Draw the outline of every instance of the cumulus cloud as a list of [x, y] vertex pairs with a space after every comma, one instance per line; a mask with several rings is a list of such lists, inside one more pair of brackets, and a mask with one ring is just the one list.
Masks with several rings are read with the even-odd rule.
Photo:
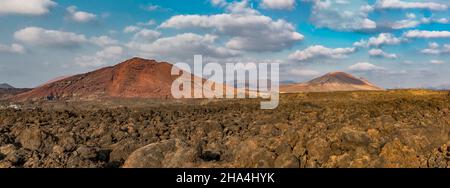
[[148, 42], [153, 41], [160, 37], [161, 35], [161, 33], [157, 31], [148, 29], [143, 29], [135, 33], [135, 35], [133, 36], [135, 40], [138, 40], [142, 42]]
[[181, 29], [200, 28], [209, 29], [217, 35], [229, 37], [231, 38], [225, 43], [227, 47], [235, 50], [256, 51], [280, 51], [284, 49], [292, 47], [295, 42], [303, 40], [304, 36], [296, 31], [293, 25], [283, 20], [272, 20], [272, 18], [258, 14], [232, 14], [220, 14], [208, 16], [202, 15], [179, 15], [173, 17], [161, 24], [160, 28], [172, 28]]
[[437, 55], [450, 53], [450, 45], [447, 44], [442, 47], [437, 43], [433, 42], [431, 43], [429, 43], [428, 48], [422, 50], [421, 52], [425, 54]]
[[376, 4], [376, 7], [380, 9], [421, 9], [436, 10], [440, 11], [447, 10], [448, 6], [444, 4], [437, 3], [431, 2], [408, 2], [400, 0], [378, 0]]
[[123, 54], [124, 54], [124, 50], [122, 47], [118, 46], [109, 46], [99, 51], [93, 55], [87, 56], [82, 56], [75, 58], [75, 63], [83, 67], [95, 67], [104, 65], [113, 62], [120, 60]]
[[97, 37], [91, 37], [90, 40], [93, 44], [100, 46], [108, 46], [115, 45], [119, 42], [118, 41], [107, 36], [101, 36]]
[[14, 44], [8, 45], [0, 44], [0, 53], [16, 53], [20, 54], [25, 53], [25, 48], [22, 46], [18, 44]]
[[210, 1], [213, 6], [222, 7], [226, 6], [228, 4], [226, 0], [212, 0]]
[[422, 23], [422, 22], [415, 20], [399, 20], [401, 21], [397, 21], [392, 24], [392, 29], [399, 29], [412, 28], [416, 27]]
[[404, 36], [408, 38], [428, 38], [426, 39], [433, 38], [450, 38], [450, 31], [435, 31], [417, 30], [412, 30], [410, 31], [406, 31], [408, 32], [404, 33]]
[[170, 9], [162, 7], [158, 5], [157, 5], [149, 4], [151, 5], [141, 6], [142, 9], [150, 12], [159, 11], [169, 11]]
[[361, 47], [379, 47], [385, 45], [395, 45], [400, 44], [403, 40], [400, 38], [394, 37], [392, 34], [388, 33], [382, 33], [378, 35], [379, 36], [369, 38], [368, 40], [362, 40], [354, 43], [354, 46]]
[[285, 9], [290, 10], [294, 9], [295, 5], [295, 0], [262, 0], [260, 6], [267, 9], [274, 9], [281, 10]]
[[3, 14], [8, 14], [29, 15], [42, 15], [46, 14], [50, 11], [50, 7], [51, 8], [57, 5], [58, 4], [51, 0], [27, 0], [26, 2], [22, 1], [14, 0], [1, 0], [0, 3], [0, 15]]
[[450, 21], [446, 18], [439, 18], [441, 19], [436, 19], [435, 22], [437, 23], [446, 24], [450, 23]]
[[150, 43], [141, 43], [133, 42], [127, 45], [131, 49], [137, 50], [145, 54], [150, 56], [165, 57], [172, 57], [178, 59], [192, 58], [196, 54], [200, 54], [208, 57], [221, 58], [234, 57], [240, 54], [236, 51], [221, 47], [216, 46], [215, 43], [217, 39], [217, 36], [207, 34], [205, 35], [201, 35], [190, 33], [184, 33], [172, 37], [160, 38]]
[[14, 33], [14, 38], [19, 41], [26, 44], [31, 45], [50, 47], [65, 48], [77, 47], [83, 43], [88, 41], [84, 35], [68, 32], [53, 30], [47, 30], [42, 28], [36, 27], [27, 27]]
[[444, 64], [444, 61], [440, 60], [430, 60], [430, 63], [433, 64], [437, 65]]
[[373, 11], [373, 7], [367, 4], [367, 2], [363, 0], [358, 0], [352, 1], [351, 7], [347, 1], [334, 1], [326, 0], [328, 1], [318, 0], [302, 0], [304, 1], [313, 3], [313, 9], [311, 15], [311, 21], [318, 27], [324, 27], [340, 31], [363, 31], [372, 30], [377, 28], [377, 24], [372, 20], [368, 18], [369, 13]]
[[370, 51], [368, 52], [370, 56], [378, 57], [382, 57], [386, 58], [393, 59], [397, 58], [397, 56], [398, 55], [394, 54], [387, 53], [380, 49], [370, 49], [372, 50], [368, 50]]
[[50, 30], [42, 28], [36, 27], [27, 27], [14, 33], [14, 38], [19, 41], [25, 44], [29, 45], [46, 47], [59, 48], [70, 48], [79, 47], [84, 44], [92, 44], [103, 47], [106, 46], [117, 45], [118, 41], [107, 36], [102, 36], [86, 38], [84, 34], [78, 34], [70, 32], [55, 30]]
[[156, 24], [156, 21], [152, 19], [151, 19], [146, 22], [140, 22], [136, 24], [139, 26], [152, 26]]
[[135, 32], [131, 40], [128, 44], [128, 46], [139, 46], [142, 44], [146, 43], [150, 43], [154, 41], [160, 37], [161, 35], [161, 33], [157, 31], [149, 29], [140, 29], [139, 31]]
[[366, 72], [375, 71], [384, 70], [385, 68], [377, 66], [373, 64], [366, 62], [361, 62], [350, 66], [348, 69], [351, 71], [360, 72]]
[[93, 21], [97, 19], [97, 16], [94, 14], [82, 11], [78, 11], [76, 6], [71, 6], [67, 8], [67, 12], [69, 13], [68, 18], [69, 19], [75, 22], [81, 23], [85, 23]]
[[249, 6], [249, 0], [244, 0], [240, 1], [234, 1], [231, 3], [227, 3], [225, 7], [227, 12], [229, 12], [235, 14], [260, 14], [259, 11], [256, 10], [250, 7]]
[[128, 26], [124, 28], [123, 32], [126, 33], [132, 33], [137, 31], [141, 29], [142, 28], [132, 25], [130, 26]]
[[291, 54], [289, 56], [290, 59], [300, 61], [304, 61], [316, 58], [344, 58], [349, 54], [356, 52], [356, 48], [329, 48], [319, 45], [314, 45], [316, 46], [311, 46], [303, 50], [298, 50]]
[[293, 69], [289, 71], [289, 73], [296, 76], [305, 77], [315, 77], [320, 75], [320, 73], [318, 71], [306, 69]]
[[416, 14], [410, 13], [406, 15], [406, 19], [397, 21], [390, 24], [390, 27], [393, 29], [399, 29], [414, 28], [422, 24], [427, 24], [434, 23], [445, 24], [449, 23], [449, 20], [446, 18], [425, 17], [421, 18], [417, 18]]

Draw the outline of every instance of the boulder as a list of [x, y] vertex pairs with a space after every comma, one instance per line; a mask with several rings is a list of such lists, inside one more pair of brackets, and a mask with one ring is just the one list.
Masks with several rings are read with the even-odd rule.
[[329, 144], [325, 139], [321, 138], [315, 138], [307, 142], [306, 147], [308, 154], [308, 156], [309, 160], [314, 161], [318, 161], [316, 162], [322, 163], [326, 161], [330, 155], [331, 151], [330, 145]]
[[199, 149], [195, 147], [190, 147], [185, 143], [178, 139], [172, 139], [150, 144], [138, 149], [132, 153], [124, 163], [123, 168], [154, 168], [189, 167], [193, 167], [195, 161], [199, 159], [201, 153]]
[[43, 140], [45, 136], [45, 132], [44, 134], [38, 127], [31, 127], [33, 128], [29, 128], [22, 131], [18, 137], [18, 140], [20, 144], [21, 144], [23, 148], [28, 149], [33, 151], [39, 149], [39, 148], [42, 144]]
[[299, 168], [300, 165], [298, 159], [294, 156], [290, 154], [286, 153], [287, 154], [283, 154], [277, 157], [274, 164], [276, 168]]

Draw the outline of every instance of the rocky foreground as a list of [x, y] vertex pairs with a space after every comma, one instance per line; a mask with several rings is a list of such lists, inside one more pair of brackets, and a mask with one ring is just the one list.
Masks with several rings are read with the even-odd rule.
[[23, 105], [22, 109], [0, 109], [0, 167], [93, 167], [97, 168], [120, 167], [290, 167], [294, 168], [313, 167], [450, 167], [450, 97], [444, 92], [417, 91], [338, 92], [282, 95], [281, 105], [275, 110], [260, 110], [258, 100], [204, 101], [194, 104], [174, 103], [163, 105], [143, 102], [138, 105], [125, 105], [128, 107], [101, 102], [90, 104], [96, 108], [83, 106], [78, 103], [54, 104], [35, 104]]

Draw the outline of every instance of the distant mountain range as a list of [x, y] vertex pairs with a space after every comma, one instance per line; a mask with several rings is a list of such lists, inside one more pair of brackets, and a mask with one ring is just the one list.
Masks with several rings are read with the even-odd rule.
[[429, 87], [425, 88], [427, 89], [438, 90], [450, 90], [450, 84], [443, 84], [441, 85]]
[[1, 85], [0, 83], [0, 99], [3, 99], [14, 96], [15, 95], [29, 91], [31, 89], [23, 88], [15, 88], [12, 86], [6, 83], [2, 83]]
[[1, 83], [0, 85], [0, 89], [13, 89], [14, 87], [6, 83]]
[[[12, 98], [20, 101], [24, 100], [45, 99], [49, 100], [62, 99], [69, 99], [73, 100], [82, 99], [117, 98], [147, 98], [168, 99], [172, 98], [171, 88], [173, 81], [179, 77], [171, 75], [172, 64], [139, 58], [133, 58], [116, 65], [99, 69], [88, 73], [65, 77], [60, 77], [52, 80], [27, 92], [21, 93]], [[280, 89], [280, 93], [315, 92], [340, 91], [371, 90], [383, 90], [383, 89], [361, 78], [357, 78], [349, 74], [342, 72], [333, 72], [305, 83], [281, 83]], [[238, 85], [242, 86], [249, 85], [248, 83], [238, 83], [236, 82], [229, 85], [216, 83], [216, 87], [222, 87], [225, 89], [231, 89], [237, 92]], [[193, 81], [191, 90], [196, 93], [202, 89], [193, 90], [198, 87]], [[256, 86], [251, 86], [246, 92], [255, 92]], [[268, 87], [270, 87], [270, 80], [264, 80], [268, 82]], [[9, 87], [6, 83], [3, 87]]]

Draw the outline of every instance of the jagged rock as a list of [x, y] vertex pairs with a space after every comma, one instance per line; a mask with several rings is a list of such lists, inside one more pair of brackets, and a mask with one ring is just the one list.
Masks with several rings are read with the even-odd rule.
[[370, 140], [370, 138], [367, 132], [354, 130], [348, 128], [344, 128], [341, 133], [343, 142], [347, 144], [352, 144], [365, 146], [369, 144]]
[[411, 167], [416, 168], [425, 166], [423, 165], [419, 159], [419, 156], [417, 156], [416, 151], [404, 145], [397, 139], [395, 139], [395, 140], [386, 144], [382, 149], [380, 155], [384, 161], [383, 166], [384, 167], [392, 168], [407, 167]]
[[74, 150], [75, 149], [76, 149], [77, 144], [75, 138], [71, 135], [64, 135], [64, 136], [60, 138], [60, 143], [61, 147], [63, 147], [65, 151], [69, 151], [69, 152]]
[[236, 165], [238, 166], [250, 168], [257, 168], [255, 167], [263, 168], [267, 168], [274, 167], [274, 164], [276, 156], [275, 154], [262, 147], [258, 146], [258, 141], [255, 139], [248, 139], [240, 144], [234, 152], [236, 156], [235, 159]]
[[110, 161], [119, 163], [123, 163], [131, 153], [135, 151], [139, 148], [143, 146], [142, 145], [133, 140], [125, 139], [127, 140], [123, 140], [115, 144], [110, 148], [112, 148], [112, 152], [110, 154]]
[[[114, 168], [121, 167], [134, 151], [147, 146], [160, 149], [147, 151], [148, 156], [165, 156], [153, 160], [139, 161], [142, 165], [165, 167], [293, 167], [359, 167], [449, 167], [449, 146], [450, 118], [449, 114], [450, 104], [444, 93], [424, 91], [407, 91], [362, 92], [316, 93], [281, 95], [280, 106], [275, 110], [261, 111], [258, 103], [251, 100], [239, 101], [210, 101], [204, 105], [187, 105], [183, 102], [159, 102], [143, 100], [133, 100], [77, 102], [60, 103], [56, 101], [44, 105], [30, 104], [22, 109], [0, 109], [0, 167], [53, 167]], [[171, 145], [165, 142], [176, 142]], [[127, 108], [119, 106], [126, 104]]]
[[17, 149], [13, 144], [10, 144], [2, 146], [0, 148], [0, 154], [4, 154], [2, 155], [6, 156], [16, 151]]
[[79, 156], [84, 159], [92, 159], [96, 157], [96, 153], [95, 149], [90, 147], [85, 146], [81, 146], [79, 147], [78, 148], [74, 153]]
[[299, 163], [298, 159], [294, 156], [288, 153], [287, 154], [283, 154], [277, 157], [274, 163], [274, 166], [277, 168], [299, 168]]
[[167, 140], [156, 143], [150, 144], [138, 149], [131, 154], [125, 162], [123, 166], [125, 168], [150, 168], [173, 167], [193, 167], [194, 162], [199, 159], [200, 153], [199, 149], [192, 147], [188, 147], [188, 145], [180, 140], [176, 139]]
[[321, 163], [325, 162], [328, 158], [330, 154], [331, 150], [329, 143], [324, 139], [320, 138], [316, 138], [307, 142], [306, 149], [307, 149], [309, 161], [315, 161]]
[[36, 127], [31, 127], [33, 128], [30, 128], [23, 130], [21, 134], [19, 135], [18, 140], [22, 146], [23, 148], [31, 150], [38, 150], [41, 145], [45, 136], [45, 132], [44, 134], [40, 129]]

